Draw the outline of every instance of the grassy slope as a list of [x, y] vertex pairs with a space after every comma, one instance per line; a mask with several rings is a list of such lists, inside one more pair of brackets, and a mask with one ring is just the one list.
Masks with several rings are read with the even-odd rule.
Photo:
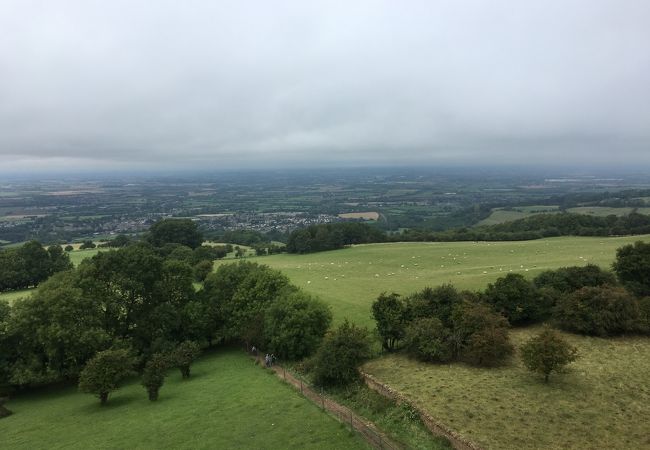
[[[608, 238], [566, 237], [530, 241], [506, 242], [398, 243], [362, 245], [346, 249], [305, 255], [294, 255], [282, 254], [248, 259], [282, 270], [293, 282], [307, 291], [317, 295], [330, 304], [336, 321], [347, 318], [360, 324], [375, 326], [370, 314], [371, 304], [380, 292], [384, 291], [408, 294], [424, 287], [450, 283], [462, 289], [479, 290], [511, 270], [532, 277], [544, 270], [563, 266], [582, 265], [589, 262], [608, 267], [615, 258], [615, 252], [618, 247], [639, 240], [650, 240], [650, 236], [640, 236]], [[215, 265], [227, 263], [233, 261], [222, 261]]]
[[47, 393], [36, 393], [15, 398], [6, 405], [16, 413], [0, 422], [0, 434], [3, 448], [117, 448], [225, 448], [344, 449], [369, 448], [357, 437], [352, 435], [337, 422], [272, 375], [253, 364], [251, 360], [239, 352], [231, 351], [208, 355], [194, 365], [192, 379], [183, 382], [178, 371], [170, 372], [158, 402], [148, 402], [143, 387], [135, 380], [112, 395], [107, 407], [100, 407], [98, 401], [90, 395], [78, 393], [75, 388], [57, 389]]
[[[647, 419], [650, 415], [650, 388], [647, 383], [650, 370], [650, 338], [600, 339], [564, 334], [580, 350], [580, 358], [566, 375], [552, 377], [549, 384], [545, 386], [540, 377], [528, 373], [516, 358], [509, 367], [497, 369], [477, 369], [462, 364], [442, 365], [422, 364], [399, 355], [393, 355], [372, 361], [365, 366], [366, 370], [426, 408], [432, 415], [469, 438], [489, 448], [512, 448], [525, 449], [548, 448], [610, 448], [615, 449], [650, 448], [650, 435], [647, 428]], [[511, 336], [518, 345], [538, 329], [538, 328], [513, 330]]]

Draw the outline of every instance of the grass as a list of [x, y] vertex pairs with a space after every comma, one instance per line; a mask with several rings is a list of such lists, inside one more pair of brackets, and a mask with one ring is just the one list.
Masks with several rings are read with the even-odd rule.
[[[608, 448], [613, 449], [650, 448], [650, 437], [647, 426], [647, 419], [650, 415], [650, 387], [647, 382], [650, 369], [650, 339], [633, 337], [612, 339], [593, 338], [564, 334], [579, 349], [580, 357], [565, 375], [552, 375], [549, 385], [544, 384], [542, 378], [527, 371], [517, 358], [507, 367], [496, 369], [479, 369], [456, 363], [449, 365], [422, 364], [400, 355], [390, 355], [367, 363], [363, 368], [426, 409], [430, 414], [468, 438], [488, 448], [508, 448], [527, 449], [548, 448], [565, 449]], [[535, 328], [513, 330], [510, 335], [518, 346], [539, 329]]]
[[53, 389], [47, 392], [36, 392], [16, 397], [6, 405], [15, 414], [0, 421], [0, 433], [3, 449], [62, 448], [82, 449], [91, 448], [157, 448], [300, 449], [363, 449], [370, 448], [362, 440], [271, 374], [255, 365], [246, 355], [236, 351], [223, 351], [205, 356], [193, 366], [190, 380], [183, 381], [177, 370], [170, 373], [156, 403], [148, 401], [143, 387], [135, 380], [111, 395], [107, 407], [101, 407], [97, 399], [89, 395], [80, 393], [74, 387]]
[[[397, 243], [360, 245], [345, 249], [304, 255], [279, 254], [245, 259], [268, 265], [285, 273], [294, 283], [308, 292], [318, 296], [331, 306], [335, 320], [339, 322], [346, 318], [359, 324], [374, 327], [370, 312], [371, 304], [382, 291], [408, 294], [425, 287], [451, 283], [460, 289], [481, 290], [489, 283], [511, 271], [531, 278], [544, 270], [567, 266], [593, 263], [607, 268], [614, 261], [616, 248], [640, 240], [650, 241], [650, 235], [640, 236], [603, 238], [581, 237], [562, 237], [529, 241], [503, 242]], [[233, 261], [216, 261], [216, 266]]]
[[[586, 207], [576, 207], [566, 210], [571, 213], [592, 215], [594, 216], [605, 217], [610, 215], [623, 216], [629, 214], [635, 208], [629, 207], [605, 207], [590, 206]], [[642, 207], [640, 208], [636, 208], [637, 212], [641, 214], [650, 214], [650, 208], [646, 207]]]

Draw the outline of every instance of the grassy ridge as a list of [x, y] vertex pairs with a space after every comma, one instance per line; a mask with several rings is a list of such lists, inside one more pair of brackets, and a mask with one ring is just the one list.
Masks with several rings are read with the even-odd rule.
[[[370, 307], [375, 298], [383, 291], [407, 294], [428, 286], [450, 283], [462, 289], [479, 290], [510, 271], [532, 277], [544, 270], [567, 266], [593, 263], [607, 268], [614, 261], [616, 248], [640, 240], [650, 240], [650, 235], [623, 237], [561, 237], [529, 241], [503, 242], [397, 243], [360, 245], [345, 249], [304, 255], [281, 254], [249, 259], [281, 270], [288, 275], [292, 282], [309, 292], [317, 295], [332, 306], [335, 322], [346, 318], [363, 325], [374, 327], [374, 322], [370, 315]], [[232, 262], [219, 260], [216, 265]]]
[[[580, 357], [571, 367], [567, 374], [552, 377], [548, 386], [538, 377], [527, 372], [517, 357], [508, 367], [496, 369], [473, 368], [459, 363], [448, 365], [422, 364], [401, 355], [391, 355], [367, 363], [364, 369], [422, 406], [432, 415], [467, 437], [488, 448], [547, 449], [582, 449], [589, 448], [632, 449], [650, 448], [647, 419], [650, 415], [650, 389], [647, 384], [650, 370], [650, 338], [626, 338], [608, 339], [584, 337], [563, 333], [568, 340], [579, 349]], [[517, 329], [510, 333], [517, 346], [537, 331], [537, 327], [528, 329]]]
[[38, 392], [14, 398], [6, 405], [16, 413], [0, 421], [0, 433], [3, 449], [65, 448], [188, 448], [269, 449], [273, 448], [294, 449], [361, 449], [369, 447], [333, 419], [271, 374], [254, 365], [250, 359], [239, 351], [226, 351], [205, 356], [192, 367], [192, 379], [183, 382], [178, 371], [171, 372], [164, 385], [158, 402], [148, 402], [144, 388], [135, 380], [112, 395], [106, 407], [101, 407], [97, 399], [87, 394], [78, 393], [75, 388], [55, 389], [48, 393]]

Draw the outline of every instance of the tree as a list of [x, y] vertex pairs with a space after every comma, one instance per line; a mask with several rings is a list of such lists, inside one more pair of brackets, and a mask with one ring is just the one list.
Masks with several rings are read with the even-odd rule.
[[16, 384], [43, 383], [76, 377], [84, 365], [97, 351], [105, 349], [110, 339], [103, 327], [104, 313], [99, 302], [92, 297], [84, 295], [82, 290], [76, 286], [77, 278], [73, 272], [60, 272], [41, 284], [38, 290], [29, 297], [15, 302], [10, 325], [11, 333], [20, 337], [16, 345], [18, 356], [14, 366], [12, 378]]
[[297, 291], [280, 298], [270, 305], [265, 313], [264, 331], [266, 346], [268, 350], [281, 358], [298, 360], [311, 355], [318, 347], [331, 323], [332, 315], [328, 305], [310, 295]]
[[645, 296], [650, 296], [650, 243], [646, 243], [639, 241], [622, 247], [617, 250], [615, 262], [613, 264], [613, 269], [624, 286], [636, 295], [640, 297]]
[[586, 286], [592, 286], [613, 285], [617, 283], [613, 273], [602, 270], [598, 265], [589, 264], [582, 267], [577, 266], [560, 268], [556, 270], [548, 270], [543, 272], [536, 276], [533, 282], [538, 288], [552, 288], [562, 293], [570, 293]]
[[189, 219], [162, 219], [151, 226], [149, 230], [149, 240], [155, 247], [160, 247], [168, 243], [178, 243], [194, 249], [200, 246], [203, 241], [203, 234], [199, 231], [195, 222]]
[[433, 289], [428, 287], [417, 293], [411, 296], [407, 299], [409, 310], [409, 315], [413, 318], [426, 318], [437, 317], [445, 327], [451, 326], [451, 318], [453, 307], [462, 300], [463, 295], [457, 291], [455, 287], [450, 284], [444, 284]]
[[161, 353], [156, 353], [146, 362], [142, 377], [142, 385], [146, 388], [148, 395], [150, 401], [156, 401], [159, 395], [159, 391], [163, 384], [170, 363], [169, 360], [169, 356]]
[[404, 346], [407, 352], [412, 356], [422, 361], [433, 362], [449, 362], [453, 357], [453, 351], [449, 341], [450, 334], [450, 330], [445, 327], [439, 319], [433, 318], [419, 318], [410, 323], [406, 329], [404, 341]]
[[81, 250], [88, 249], [92, 249], [96, 248], [96, 244], [90, 240], [86, 240], [80, 245], [79, 249]]
[[532, 372], [536, 372], [544, 375], [544, 381], [547, 383], [552, 372], [561, 372], [565, 366], [577, 359], [577, 349], [571, 345], [555, 331], [546, 325], [541, 332], [527, 341], [521, 348], [521, 357], [526, 367]]
[[122, 380], [134, 373], [133, 368], [135, 364], [135, 359], [127, 349], [116, 349], [114, 350], [107, 350], [97, 353], [86, 365], [82, 371], [79, 378], [79, 389], [83, 392], [96, 395], [100, 400], [101, 405], [106, 405], [109, 394], [117, 389]]
[[514, 325], [538, 321], [541, 315], [538, 302], [539, 294], [534, 285], [519, 274], [509, 274], [504, 277], [499, 278], [494, 284], [489, 284], [482, 298], [498, 312], [502, 314]]
[[397, 347], [397, 342], [403, 339], [404, 337], [407, 320], [407, 308], [405, 303], [400, 299], [398, 294], [393, 293], [391, 294], [381, 293], [377, 299], [372, 305], [372, 313], [377, 325], [378, 332], [382, 339], [382, 347], [386, 350], [393, 350]]
[[603, 287], [585, 287], [559, 299], [554, 312], [554, 318], [559, 327], [565, 330], [589, 335], [608, 336], [637, 331], [639, 327], [640, 313], [638, 300], [625, 290], [619, 287], [601, 286]]
[[359, 375], [357, 367], [371, 355], [370, 343], [367, 329], [358, 327], [346, 320], [337, 329], [326, 335], [313, 360], [313, 373], [316, 384], [324, 386], [331, 385], [345, 385], [358, 379]]
[[175, 366], [179, 368], [183, 378], [190, 378], [190, 367], [192, 363], [200, 354], [201, 350], [199, 344], [193, 341], [184, 341], [176, 347], [171, 356], [171, 360]]
[[64, 249], [66, 252], [70, 252], [74, 250], [74, 247], [71, 245], [66, 245]]
[[203, 260], [195, 264], [193, 268], [194, 277], [196, 281], [201, 282], [205, 281], [206, 277], [212, 272], [213, 268], [213, 262], [209, 260]]
[[502, 315], [497, 313], [488, 305], [480, 302], [476, 303], [465, 301], [454, 309], [452, 320], [454, 325], [452, 338], [454, 344], [452, 348], [465, 360], [471, 364], [481, 366], [496, 366], [504, 363], [512, 354], [514, 349], [509, 340], [508, 331], [508, 321]]

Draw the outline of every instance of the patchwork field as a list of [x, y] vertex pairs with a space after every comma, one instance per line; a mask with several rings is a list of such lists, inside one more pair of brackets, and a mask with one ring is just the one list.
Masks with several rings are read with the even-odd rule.
[[[303, 255], [284, 254], [247, 258], [283, 271], [297, 285], [318, 296], [331, 305], [335, 320], [340, 321], [347, 318], [357, 323], [374, 327], [370, 312], [371, 304], [382, 291], [408, 294], [428, 286], [450, 283], [462, 289], [479, 290], [509, 272], [521, 273], [528, 277], [532, 277], [544, 270], [573, 265], [592, 263], [607, 267], [613, 262], [617, 247], [639, 240], [650, 241], [650, 235], [641, 236], [606, 238], [578, 237], [563, 237], [529, 241], [505, 242], [398, 243], [360, 245], [341, 250]], [[217, 261], [216, 266], [232, 261]]]
[[156, 448], [301, 449], [364, 449], [369, 447], [347, 429], [271, 374], [254, 365], [246, 355], [238, 351], [226, 351], [205, 356], [193, 366], [190, 380], [182, 380], [178, 371], [170, 372], [157, 402], [150, 402], [143, 387], [135, 380], [113, 394], [106, 407], [101, 407], [98, 400], [90, 395], [80, 393], [73, 387], [14, 397], [7, 405], [15, 414], [0, 421], [1, 448], [17, 449], [51, 448], [54, 442], [57, 448], [85, 449], [90, 448]]
[[[422, 364], [400, 355], [391, 355], [366, 363], [364, 369], [421, 406], [439, 420], [468, 438], [488, 448], [519, 449], [649, 449], [650, 443], [647, 419], [650, 415], [650, 387], [647, 382], [650, 369], [650, 338], [629, 338], [607, 339], [583, 337], [564, 333], [565, 337], [579, 349], [580, 356], [566, 375], [552, 376], [549, 385], [544, 384], [539, 377], [527, 372], [517, 357], [509, 367], [497, 369], [479, 369], [456, 363], [449, 365]], [[516, 344], [522, 343], [539, 328], [512, 330], [511, 336]]]

